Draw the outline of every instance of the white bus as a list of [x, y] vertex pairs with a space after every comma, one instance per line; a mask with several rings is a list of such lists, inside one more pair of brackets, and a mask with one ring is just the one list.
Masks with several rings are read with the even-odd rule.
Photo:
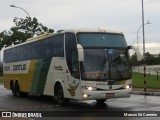
[[[4, 51], [4, 87], [11, 90], [14, 96], [21, 96], [24, 92], [33, 95], [41, 95], [56, 96], [58, 103], [62, 105], [66, 103], [71, 99], [84, 100], [95, 100], [99, 103], [103, 103], [106, 99], [111, 98], [115, 98], [130, 97], [132, 89], [131, 68], [129, 57], [129, 49], [132, 47], [128, 47], [125, 38], [123, 34], [119, 32], [112, 32], [107, 30], [97, 29], [75, 29], [71, 30], [63, 30], [56, 33], [41, 37], [34, 38], [29, 40], [24, 43], [10, 47], [6, 48]], [[136, 48], [137, 54], [139, 52]]]

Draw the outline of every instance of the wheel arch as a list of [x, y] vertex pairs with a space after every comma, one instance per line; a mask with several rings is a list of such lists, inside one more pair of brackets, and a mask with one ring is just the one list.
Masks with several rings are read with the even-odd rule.
[[57, 91], [56, 87], [59, 85], [61, 85], [63, 89], [64, 96], [65, 98], [65, 95], [64, 86], [60, 80], [57, 80], [54, 85], [54, 96], [57, 96]]

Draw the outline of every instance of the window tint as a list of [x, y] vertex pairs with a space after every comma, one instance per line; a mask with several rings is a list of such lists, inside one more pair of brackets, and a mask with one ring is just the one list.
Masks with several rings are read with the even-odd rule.
[[41, 44], [38, 40], [37, 42], [32, 43], [32, 59], [35, 59], [38, 58], [36, 59], [41, 58]]
[[76, 46], [77, 45], [76, 40], [76, 38], [74, 34], [72, 33], [66, 33], [65, 36], [65, 47], [67, 64], [71, 74], [72, 74], [73, 77], [78, 78], [79, 78], [78, 63], [78, 54]]
[[78, 33], [78, 42], [84, 47], [127, 47], [127, 44], [123, 35], [122, 34], [102, 33]]
[[49, 39], [42, 41], [41, 45], [42, 44], [44, 44], [40, 47], [42, 47], [41, 49], [41, 53], [43, 57], [44, 56], [47, 57], [52, 56], [52, 42], [53, 41], [49, 42]]
[[58, 35], [43, 39], [44, 40], [39, 40], [35, 42], [27, 43], [29, 44], [22, 45], [9, 49], [5, 50], [4, 53], [4, 62], [12, 62], [28, 60], [33, 59], [38, 59], [46, 57], [64, 57], [64, 35], [62, 34], [63, 35]]

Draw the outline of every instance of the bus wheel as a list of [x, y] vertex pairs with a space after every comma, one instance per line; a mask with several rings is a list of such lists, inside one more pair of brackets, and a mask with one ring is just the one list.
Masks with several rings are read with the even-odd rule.
[[15, 87], [13, 82], [12, 80], [10, 84], [10, 88], [12, 91], [12, 95], [15, 96], [16, 96], [16, 94]]
[[98, 104], [101, 104], [105, 102], [107, 100], [105, 99], [99, 99], [97, 100], [96, 100]]
[[63, 89], [60, 83], [57, 87], [56, 92], [57, 97], [57, 101], [59, 105], [65, 105], [69, 102], [68, 99], [64, 98], [64, 94]]
[[18, 81], [15, 85], [15, 90], [16, 96], [20, 97], [21, 95], [20, 86], [19, 88], [19, 84]]

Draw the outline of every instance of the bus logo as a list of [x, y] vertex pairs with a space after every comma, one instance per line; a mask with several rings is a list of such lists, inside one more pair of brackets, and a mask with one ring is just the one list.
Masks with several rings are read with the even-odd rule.
[[111, 84], [109, 87], [110, 91], [112, 88]]
[[2, 117], [11, 117], [11, 112], [2, 112]]

